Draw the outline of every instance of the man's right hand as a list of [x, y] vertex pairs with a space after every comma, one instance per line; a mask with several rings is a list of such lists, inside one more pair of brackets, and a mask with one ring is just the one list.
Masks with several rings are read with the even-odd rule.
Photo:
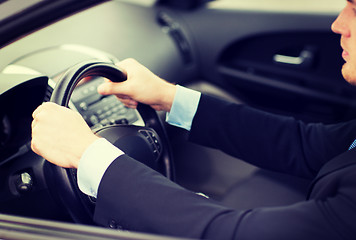
[[68, 108], [50, 102], [46, 102], [41, 105], [33, 112], [31, 149], [37, 154], [56, 165], [67, 168], [78, 168], [79, 162], [86, 149], [95, 141], [100, 138], [93, 133], [80, 114]]
[[107, 81], [98, 87], [98, 92], [103, 95], [116, 95], [120, 101], [124, 103], [126, 107], [136, 108], [138, 102], [146, 104], [158, 111], [162, 110], [168, 112], [170, 111], [174, 98], [176, 90], [176, 86], [158, 77], [145, 67], [133, 59], [126, 59], [117, 64], [124, 72], [127, 76], [127, 80], [123, 82], [118, 83]]

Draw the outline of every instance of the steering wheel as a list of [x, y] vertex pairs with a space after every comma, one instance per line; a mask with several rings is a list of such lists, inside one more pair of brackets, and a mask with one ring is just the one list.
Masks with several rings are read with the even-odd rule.
[[[162, 122], [154, 109], [147, 105], [139, 104], [137, 109], [146, 126], [122, 125], [110, 125], [96, 129], [95, 133], [105, 138], [130, 156], [159, 172], [168, 178], [174, 180], [172, 157], [168, 139]], [[70, 215], [75, 222], [86, 224], [93, 224], [93, 214], [95, 206], [95, 199], [84, 194], [79, 189], [77, 183], [76, 170], [72, 169], [65, 169], [47, 162], [47, 176], [48, 182], [56, 197], [68, 211]], [[63, 75], [54, 88], [50, 101], [58, 104], [67, 107], [71, 96], [78, 82], [84, 78], [91, 77], [104, 77], [114, 82], [119, 82], [127, 80], [125, 74], [115, 65], [108, 63], [92, 61], [88, 61], [74, 66]]]

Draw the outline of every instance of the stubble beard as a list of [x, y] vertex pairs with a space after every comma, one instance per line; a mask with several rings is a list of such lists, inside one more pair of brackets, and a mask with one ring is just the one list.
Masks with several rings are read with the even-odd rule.
[[342, 66], [342, 70], [341, 71], [343, 76], [346, 81], [352, 85], [356, 86], [356, 68], [351, 67], [348, 63], [346, 63]]

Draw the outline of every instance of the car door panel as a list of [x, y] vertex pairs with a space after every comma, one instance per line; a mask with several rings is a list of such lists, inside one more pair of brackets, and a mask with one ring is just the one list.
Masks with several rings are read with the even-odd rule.
[[[340, 37], [332, 32], [330, 27], [337, 15], [338, 10], [334, 12], [292, 11], [286, 12], [274, 10], [270, 8], [266, 11], [256, 8], [242, 9], [225, 7], [221, 9], [208, 5], [194, 11], [173, 12], [177, 20], [189, 36], [199, 70], [199, 77], [184, 84], [195, 87], [194, 82], [202, 81], [210, 84], [208, 88], [200, 84], [197, 90], [209, 94], [215, 94], [211, 89], [212, 84], [219, 92], [218, 97], [231, 100], [231, 96], [245, 103], [261, 109], [298, 118], [307, 121], [331, 123], [355, 118], [355, 88], [347, 83], [342, 77], [340, 69], [343, 63], [341, 58]], [[309, 183], [307, 180], [266, 172], [231, 158], [220, 152], [196, 146], [185, 142], [178, 132], [171, 133], [176, 158], [177, 180], [183, 185], [196, 191], [202, 191], [232, 207], [252, 208], [257, 206], [288, 204], [303, 200]], [[244, 192], [244, 200], [239, 199]], [[257, 191], [260, 197], [254, 196]], [[268, 0], [262, 4], [268, 5]], [[272, 188], [263, 188], [268, 185]], [[244, 190], [249, 189], [249, 194]]]
[[308, 121], [336, 122], [351, 119], [355, 117], [354, 111], [356, 106], [355, 95], [355, 88], [344, 81], [340, 71], [343, 61], [341, 57], [340, 37], [331, 32], [330, 26], [337, 15], [336, 13], [321, 13], [304, 12], [288, 13], [277, 11], [267, 11], [212, 8], [207, 7], [192, 13], [182, 13], [185, 24], [192, 34], [195, 41], [202, 76], [207, 80], [226, 89], [244, 102], [259, 108], [273, 112], [289, 115]]

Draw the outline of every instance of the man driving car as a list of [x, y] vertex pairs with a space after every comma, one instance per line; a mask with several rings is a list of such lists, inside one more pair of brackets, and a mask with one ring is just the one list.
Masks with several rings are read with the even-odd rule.
[[[289, 206], [269, 207], [246, 210], [230, 209], [187, 190], [170, 181], [158, 173], [133, 159], [104, 139], [94, 135], [80, 115], [72, 110], [50, 103], [41, 104], [33, 113], [31, 148], [35, 152], [54, 164], [67, 168], [78, 168], [78, 184], [82, 192], [98, 198], [93, 219], [98, 224], [110, 227], [121, 225], [124, 229], [192, 238], [221, 239], [356, 239], [356, 151], [352, 144], [356, 136], [356, 121], [329, 125], [319, 124], [307, 124], [289, 117], [274, 115], [245, 106], [223, 101], [177, 85], [166, 82], [132, 59], [128, 59], [117, 64], [127, 75], [127, 81], [120, 83], [107, 82], [97, 88], [100, 94], [115, 94], [126, 106], [135, 108], [139, 102], [147, 104], [155, 109], [168, 112], [167, 123], [189, 130], [189, 140], [207, 146], [219, 149], [231, 155], [263, 168], [304, 177], [313, 180], [306, 200]], [[332, 25], [332, 30], [341, 35], [342, 56], [345, 61], [342, 71], [344, 77], [350, 84], [356, 84], [356, 3], [352, 0], [348, 0], [346, 6]]]

